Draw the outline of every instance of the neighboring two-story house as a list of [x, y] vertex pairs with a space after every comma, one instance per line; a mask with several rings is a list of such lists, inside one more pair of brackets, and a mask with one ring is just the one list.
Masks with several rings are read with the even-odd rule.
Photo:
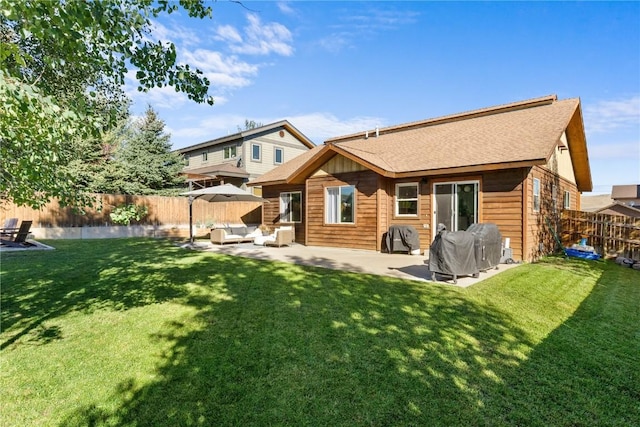
[[[184, 157], [186, 164], [183, 171], [188, 181], [195, 183], [197, 188], [206, 187], [228, 183], [244, 188], [247, 182], [256, 178], [276, 167], [315, 147], [314, 143], [286, 120], [238, 132], [230, 135], [207, 141], [177, 150]], [[260, 188], [254, 188], [254, 193], [260, 194]]]

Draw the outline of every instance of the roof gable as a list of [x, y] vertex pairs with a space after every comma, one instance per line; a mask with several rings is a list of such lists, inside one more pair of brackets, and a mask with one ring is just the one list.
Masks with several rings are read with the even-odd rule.
[[553, 154], [565, 131], [579, 191], [591, 191], [592, 186], [579, 98], [558, 101], [554, 95], [469, 112], [379, 129], [374, 133], [368, 131], [327, 140], [323, 149], [316, 151], [296, 167], [287, 170], [288, 175], [278, 177], [281, 182], [300, 183], [335, 154], [340, 154], [384, 176], [395, 178], [493, 170], [540, 165], [545, 165]]
[[316, 145], [301, 132], [285, 119], [274, 123], [250, 129], [245, 130], [232, 134], [193, 145], [176, 150], [178, 152], [183, 154], [189, 152], [235, 141], [240, 142], [257, 137], [266, 133], [270, 133], [281, 128], [285, 129], [293, 135], [306, 147], [311, 149]]
[[614, 203], [599, 209], [594, 212], [599, 213], [604, 213], [616, 215], [623, 215], [635, 218], [640, 218], [640, 210], [634, 206], [627, 205], [620, 202], [614, 201]]

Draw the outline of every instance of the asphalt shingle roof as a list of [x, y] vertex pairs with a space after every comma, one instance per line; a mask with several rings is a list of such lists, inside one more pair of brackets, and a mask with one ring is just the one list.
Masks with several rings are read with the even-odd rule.
[[295, 175], [304, 173], [305, 165], [309, 166], [322, 151], [331, 150], [342, 154], [371, 167], [393, 174], [434, 171], [473, 166], [516, 164], [541, 164], [548, 160], [580, 104], [579, 98], [557, 100], [555, 95], [406, 124], [329, 139], [325, 143], [260, 177], [258, 182], [287, 181]]

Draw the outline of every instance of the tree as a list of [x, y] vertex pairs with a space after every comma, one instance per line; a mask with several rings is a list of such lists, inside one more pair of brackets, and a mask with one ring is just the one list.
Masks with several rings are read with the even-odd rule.
[[145, 116], [135, 123], [129, 139], [124, 142], [116, 153], [116, 160], [117, 168], [124, 174], [124, 180], [121, 192], [127, 194], [157, 194], [163, 190], [174, 189], [184, 183], [184, 179], [179, 174], [183, 168], [184, 162], [181, 155], [171, 151], [170, 136], [164, 132], [164, 122], [158, 118], [157, 113], [149, 106], [145, 112]]
[[4, 78], [5, 74], [0, 71], [0, 118], [0, 194], [19, 205], [28, 205], [35, 208], [40, 208], [52, 197], [57, 197], [63, 202], [69, 204], [71, 194], [74, 194], [74, 184], [68, 175], [60, 172], [59, 165], [66, 165], [71, 155], [65, 143], [74, 136], [78, 117], [72, 110], [60, 108], [50, 96], [41, 96], [35, 87]]
[[259, 122], [252, 120], [245, 119], [244, 129], [243, 129], [239, 126], [237, 126], [238, 132], [240, 132], [243, 130], [249, 130], [264, 126], [263, 125], [263, 124]]
[[[56, 196], [63, 205], [84, 202], [66, 167], [75, 152], [71, 140], [97, 139], [116, 124], [121, 108], [118, 89], [123, 86], [126, 74], [131, 69], [136, 70], [139, 91], [170, 85], [196, 102], [214, 104], [208, 93], [209, 82], [200, 70], [176, 63], [176, 49], [174, 44], [148, 40], [152, 18], [164, 13], [171, 13], [182, 7], [191, 17], [202, 18], [211, 16], [211, 8], [204, 6], [204, 0], [180, 0], [179, 4], [165, 0], [154, 2], [147, 0], [58, 1], [42, 0], [5, 0], [0, 7], [0, 144], [0, 193], [4, 199], [37, 208]], [[107, 100], [107, 109], [101, 109], [102, 100]]]

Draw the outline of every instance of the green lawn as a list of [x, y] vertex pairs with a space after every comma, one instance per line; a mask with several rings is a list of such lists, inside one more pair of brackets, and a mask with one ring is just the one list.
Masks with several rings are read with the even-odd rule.
[[127, 239], [49, 242], [56, 251], [3, 253], [1, 261], [0, 426], [224, 426], [228, 425], [355, 426], [515, 425], [542, 426], [638, 425], [640, 418], [640, 273], [611, 263], [554, 258], [513, 268], [468, 289], [240, 258], [183, 250], [164, 240]]

